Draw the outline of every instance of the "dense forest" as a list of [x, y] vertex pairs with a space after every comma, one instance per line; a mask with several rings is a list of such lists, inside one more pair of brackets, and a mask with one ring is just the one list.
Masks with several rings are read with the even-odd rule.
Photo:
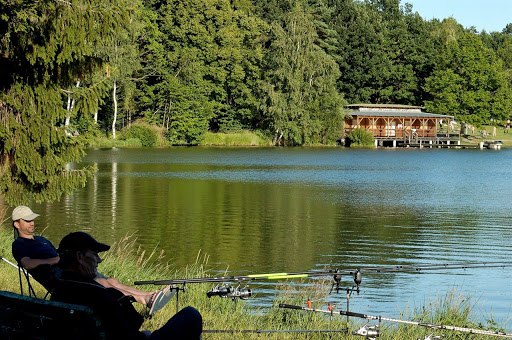
[[81, 160], [90, 135], [103, 134], [115, 139], [117, 132], [137, 121], [159, 126], [171, 144], [197, 144], [205, 132], [263, 131], [282, 145], [328, 144], [340, 137], [345, 105], [353, 103], [386, 103], [420, 105], [430, 112], [453, 115], [459, 120], [475, 125], [500, 124], [512, 114], [512, 23], [499, 32], [481, 32], [460, 25], [452, 18], [441, 20], [424, 20], [409, 4], [394, 0], [45, 0], [0, 0], [0, 189], [9, 201], [17, 201], [28, 192], [38, 201], [55, 200], [62, 194], [84, 184], [94, 169], [70, 169], [68, 164]]

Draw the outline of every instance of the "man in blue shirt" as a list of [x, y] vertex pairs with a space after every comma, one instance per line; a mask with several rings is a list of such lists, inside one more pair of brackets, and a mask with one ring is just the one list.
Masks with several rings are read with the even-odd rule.
[[[59, 255], [51, 242], [42, 236], [34, 236], [35, 226], [34, 220], [41, 215], [34, 213], [28, 206], [17, 206], [12, 213], [13, 227], [17, 232], [18, 236], [12, 244], [12, 250], [13, 256], [20, 266], [24, 268], [40, 283], [51, 293], [54, 289], [56, 280], [60, 277], [61, 271], [58, 265], [60, 259]], [[151, 315], [161, 308], [172, 298], [173, 294], [168, 287], [156, 292], [150, 292], [142, 291], [120, 283], [117, 279], [104, 277], [102, 274], [97, 273], [95, 280], [104, 287], [111, 288], [115, 288], [126, 296], [132, 296], [138, 302], [147, 306], [150, 310]]]
[[13, 210], [12, 216], [13, 226], [19, 235], [12, 244], [12, 250], [13, 256], [18, 263], [24, 268], [40, 283], [51, 293], [55, 278], [59, 276], [57, 266], [59, 259], [58, 253], [52, 243], [44, 237], [34, 235], [35, 227], [34, 219], [40, 215], [33, 213], [30, 208], [23, 206], [19, 206]]

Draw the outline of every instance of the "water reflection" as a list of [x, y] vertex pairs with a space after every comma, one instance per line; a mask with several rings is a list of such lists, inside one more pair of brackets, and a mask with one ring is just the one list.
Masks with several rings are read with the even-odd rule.
[[[59, 203], [36, 206], [43, 216], [37, 225], [49, 227], [44, 234], [56, 242], [70, 230], [80, 229], [90, 231], [105, 242], [113, 242], [128, 234], [136, 233], [140, 245], [149, 251], [156, 247], [164, 249], [168, 260], [181, 267], [194, 262], [199, 251], [209, 255], [211, 267], [220, 271], [229, 268], [233, 274], [261, 272], [296, 271], [342, 266], [347, 267], [464, 261], [505, 261], [511, 259], [510, 182], [512, 167], [512, 151], [448, 150], [400, 150], [288, 149], [210, 149], [195, 148], [162, 150], [90, 150], [85, 162], [97, 165], [99, 171], [86, 187], [65, 198]], [[474, 295], [483, 314], [494, 313], [495, 318], [505, 322], [512, 313], [512, 301], [509, 287], [512, 277], [509, 270], [476, 269], [464, 271], [446, 271], [434, 275], [389, 273], [364, 276], [361, 294], [354, 298], [354, 306], [369, 314], [398, 312], [406, 305], [413, 307], [455, 288]], [[264, 295], [259, 301], [269, 302]]]
[[111, 177], [111, 218], [112, 216], [111, 225], [111, 229], [112, 227], [113, 229], [116, 224], [116, 217], [118, 208], [117, 205], [117, 193], [118, 189], [117, 184], [117, 162], [113, 162], [112, 164]]

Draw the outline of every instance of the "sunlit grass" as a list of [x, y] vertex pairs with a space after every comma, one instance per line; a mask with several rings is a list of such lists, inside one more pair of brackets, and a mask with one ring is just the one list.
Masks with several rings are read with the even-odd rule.
[[[476, 142], [488, 140], [498, 140], [502, 141], [504, 147], [512, 147], [512, 130], [505, 134], [504, 127], [498, 126], [496, 130], [496, 136], [492, 136], [493, 128], [492, 126], [483, 126], [479, 129], [476, 129], [474, 133], [470, 133], [467, 137], [472, 141]], [[486, 137], [482, 136], [482, 131], [486, 131]]]
[[239, 131], [241, 132], [225, 133], [217, 133], [207, 132], [203, 137], [199, 145], [206, 146], [270, 146], [273, 144], [271, 138], [266, 137], [262, 133], [249, 131]]

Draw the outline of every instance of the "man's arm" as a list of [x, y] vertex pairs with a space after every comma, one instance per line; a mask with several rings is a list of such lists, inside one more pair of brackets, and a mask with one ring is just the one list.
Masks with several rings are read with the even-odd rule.
[[21, 258], [20, 263], [22, 267], [28, 270], [34, 269], [38, 266], [47, 264], [50, 265], [54, 265], [58, 263], [61, 257], [57, 256], [52, 258], [44, 259], [34, 259], [27, 257], [25, 257]]

